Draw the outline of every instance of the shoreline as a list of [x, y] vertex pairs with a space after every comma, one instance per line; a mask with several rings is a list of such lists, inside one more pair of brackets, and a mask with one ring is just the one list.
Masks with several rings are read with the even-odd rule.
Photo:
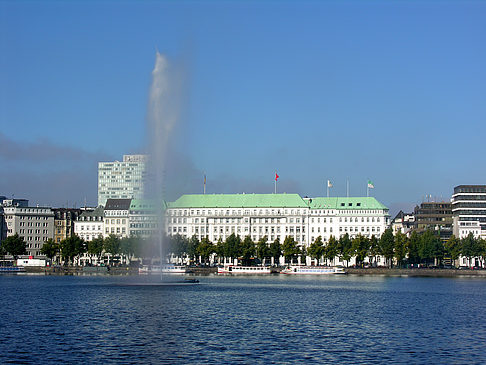
[[[439, 269], [417, 268], [414, 269], [394, 268], [344, 268], [348, 275], [365, 276], [373, 275], [386, 276], [431, 277], [473, 277], [486, 278], [486, 270], [479, 270]], [[25, 273], [30, 274], [61, 275], [77, 275], [81, 274], [86, 275], [138, 275], [138, 269], [127, 267], [110, 267], [109, 270], [105, 267], [91, 267], [88, 269], [81, 267], [25, 267]], [[192, 268], [188, 274], [197, 275], [208, 275], [217, 273], [217, 267], [211, 267], [209, 268]]]

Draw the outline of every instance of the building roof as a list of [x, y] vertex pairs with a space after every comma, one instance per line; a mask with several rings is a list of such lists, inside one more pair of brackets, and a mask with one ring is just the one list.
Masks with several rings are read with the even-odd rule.
[[104, 213], [104, 208], [101, 206], [99, 206], [93, 210], [83, 210], [79, 217], [103, 217]]
[[156, 210], [157, 207], [153, 200], [143, 199], [132, 199], [130, 205], [130, 210]]
[[383, 210], [388, 210], [388, 208], [373, 197], [318, 197], [309, 199], [309, 207], [312, 209], [328, 209], [351, 210], [363, 209], [370, 210], [376, 209]]
[[350, 210], [365, 209], [369, 210], [373, 209], [388, 210], [386, 206], [379, 202], [373, 197], [335, 197], [327, 198], [321, 197], [303, 199], [299, 194], [193, 194], [187, 194], [182, 196], [174, 202], [167, 203], [167, 208], [269, 208], [305, 208], [309, 207], [312, 209], [331, 209]]
[[308, 206], [305, 202], [298, 194], [287, 194], [282, 194], [189, 194], [183, 195], [174, 202], [167, 203], [167, 208], [257, 208], [261, 207], [270, 208], [285, 208], [283, 207], [305, 208]]
[[129, 210], [131, 202], [132, 199], [107, 199], [104, 210]]

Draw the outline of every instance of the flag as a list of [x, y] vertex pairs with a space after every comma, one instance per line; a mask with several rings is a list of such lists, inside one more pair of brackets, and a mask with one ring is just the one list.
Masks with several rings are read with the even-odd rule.
[[278, 172], [275, 172], [275, 181], [277, 181], [279, 177], [280, 176], [276, 173]]
[[327, 187], [330, 188], [333, 186], [330, 180], [327, 180]]
[[374, 187], [374, 185], [371, 180], [368, 180], [368, 188], [369, 188], [373, 189]]
[[204, 184], [206, 184], [206, 175], [204, 175]]

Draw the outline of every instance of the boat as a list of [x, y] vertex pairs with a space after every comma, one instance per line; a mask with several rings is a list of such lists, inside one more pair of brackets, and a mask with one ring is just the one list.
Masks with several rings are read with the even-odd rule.
[[0, 273], [14, 273], [25, 272], [25, 268], [22, 266], [0, 266]]
[[187, 270], [186, 266], [180, 265], [166, 264], [161, 266], [157, 265], [145, 265], [139, 268], [139, 273], [142, 274], [161, 274], [159, 273], [166, 274], [183, 274], [187, 272]]
[[320, 275], [341, 274], [346, 274], [346, 271], [341, 267], [337, 267], [315, 266], [290, 266], [281, 271], [282, 274], [311, 275]]
[[218, 267], [218, 274], [270, 274], [273, 272], [271, 268], [272, 267], [264, 266], [248, 266], [230, 265], [226, 265], [223, 267]]

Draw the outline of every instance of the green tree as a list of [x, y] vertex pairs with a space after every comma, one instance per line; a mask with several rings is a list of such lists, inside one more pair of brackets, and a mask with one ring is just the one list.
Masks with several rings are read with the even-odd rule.
[[461, 250], [462, 255], [466, 257], [468, 260], [468, 264], [469, 266], [473, 266], [472, 259], [474, 257], [479, 256], [480, 251], [478, 243], [478, 241], [471, 232], [469, 235], [462, 239], [461, 242], [462, 249]]
[[420, 243], [420, 237], [417, 231], [412, 231], [410, 237], [407, 242], [408, 263], [413, 264], [419, 264], [421, 260], [420, 259], [419, 251]]
[[387, 228], [382, 235], [379, 241], [380, 246], [380, 250], [387, 262], [389, 267], [392, 267], [394, 254], [394, 239], [393, 232], [391, 228]]
[[240, 253], [243, 261], [243, 265], [248, 266], [250, 265], [251, 261], [251, 260], [255, 254], [255, 245], [250, 236], [246, 236], [240, 245]]
[[94, 256], [98, 259], [98, 263], [101, 259], [102, 253], [103, 253], [104, 241], [103, 237], [100, 234], [99, 236], [87, 242], [87, 251], [89, 255]]
[[267, 241], [267, 236], [263, 236], [258, 242], [256, 246], [256, 255], [264, 265], [264, 259], [271, 256], [269, 247]]
[[404, 234], [400, 231], [398, 231], [395, 236], [394, 239], [394, 256], [396, 260], [399, 267], [403, 267], [403, 260], [405, 259], [407, 252], [407, 238], [405, 234]]
[[2, 241], [2, 246], [7, 253], [13, 256], [14, 259], [16, 260], [19, 255], [23, 255], [27, 254], [26, 245], [26, 244], [22, 237], [21, 237], [16, 233], [15, 235], [7, 237], [6, 239]]
[[270, 257], [274, 259], [274, 264], [277, 265], [278, 265], [280, 256], [282, 255], [282, 251], [280, 242], [279, 238], [276, 238], [270, 245], [269, 249], [269, 253]]
[[294, 260], [301, 252], [297, 245], [295, 241], [291, 236], [287, 236], [284, 241], [282, 245], [282, 252], [286, 262], [292, 264]]
[[331, 263], [337, 255], [338, 257], [338, 242], [332, 234], [325, 248], [324, 255], [327, 262], [328, 259]]
[[349, 265], [349, 261], [351, 258], [353, 253], [352, 252], [352, 242], [347, 232], [344, 235], [339, 238], [337, 246], [338, 251], [338, 255], [340, 258], [340, 260], [345, 261], [347, 266]]
[[223, 262], [225, 260], [226, 256], [226, 243], [221, 240], [223, 239], [219, 238], [216, 244], [214, 249], [216, 254], [218, 257], [219, 264], [222, 261], [219, 259], [223, 258]]
[[224, 249], [224, 256], [232, 259], [239, 257], [240, 253], [241, 247], [240, 248], [241, 241], [240, 237], [235, 235], [233, 232], [230, 236], [228, 236], [225, 242]]
[[197, 247], [199, 246], [200, 242], [197, 236], [195, 235], [193, 235], [190, 240], [187, 241], [186, 249], [186, 253], [188, 256], [190, 261], [195, 259]]
[[209, 259], [210, 257], [214, 252], [215, 247], [214, 246], [209, 240], [206, 236], [200, 242], [196, 250], [197, 255], [201, 256], [201, 261], [204, 263], [209, 263]]
[[117, 235], [112, 234], [108, 236], [108, 237], [104, 239], [104, 251], [113, 255], [118, 255], [121, 251], [120, 239]]
[[323, 257], [325, 253], [325, 249], [321, 236], [318, 236], [314, 242], [312, 242], [307, 251], [311, 258], [315, 259], [318, 266], [320, 263], [320, 261], [322, 257]]
[[61, 255], [65, 261], [65, 264], [69, 263], [73, 264], [74, 258], [82, 254], [86, 251], [86, 246], [85, 241], [78, 236], [75, 235], [61, 241], [60, 243]]
[[452, 265], [456, 266], [455, 263], [458, 258], [459, 258], [461, 251], [461, 243], [459, 239], [453, 235], [446, 241], [446, 242], [444, 246], [445, 250], [445, 254], [452, 260]]
[[352, 241], [352, 251], [356, 256], [356, 265], [362, 267], [363, 265], [364, 259], [366, 258], [369, 252], [370, 248], [370, 241], [367, 237], [363, 236], [359, 233]]
[[58, 243], [54, 242], [54, 240], [52, 239], [48, 239], [43, 245], [41, 248], [40, 252], [51, 260], [58, 254], [60, 248]]
[[434, 259], [437, 258], [440, 253], [439, 248], [441, 244], [440, 239], [432, 230], [427, 230], [420, 235], [419, 248], [418, 252], [421, 259], [421, 261], [425, 261], [425, 265], [433, 264]]
[[375, 235], [372, 235], [372, 236], [369, 241], [369, 252], [368, 250], [370, 264], [375, 265], [376, 265], [376, 260], [377, 256], [381, 254], [379, 242]]

